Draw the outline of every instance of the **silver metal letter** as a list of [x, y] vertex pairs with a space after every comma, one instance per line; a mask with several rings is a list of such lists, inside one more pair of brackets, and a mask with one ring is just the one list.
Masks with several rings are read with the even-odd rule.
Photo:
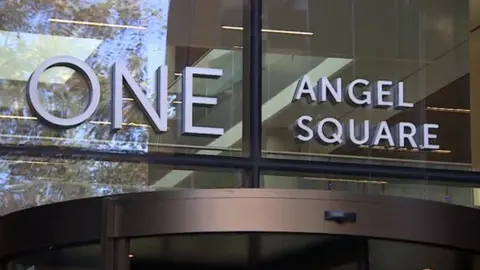
[[[320, 121], [317, 126], [317, 133], [318, 139], [321, 144], [339, 144], [343, 142], [342, 138], [343, 134], [343, 127], [342, 125], [337, 119], [329, 117], [330, 118], [325, 118]], [[328, 123], [334, 124], [334, 128], [331, 137], [327, 137], [324, 132], [324, 126]]]
[[373, 141], [372, 142], [372, 146], [378, 146], [380, 142], [380, 140], [384, 139], [388, 141], [389, 146], [394, 146], [394, 141], [390, 130], [388, 125], [386, 121], [381, 121], [379, 125], [377, 127], [374, 133]]
[[117, 62], [112, 67], [111, 74], [112, 116], [112, 129], [115, 130], [121, 129], [123, 120], [123, 85], [126, 84], [126, 87], [136, 101], [152, 126], [156, 133], [162, 133], [167, 131], [167, 114], [168, 108], [167, 85], [167, 66], [162, 66], [157, 70], [156, 77], [156, 82], [155, 91], [156, 89], [157, 110], [155, 110], [140, 87], [128, 71], [126, 65], [122, 62]]
[[310, 103], [314, 101], [317, 101], [317, 99], [315, 91], [312, 86], [311, 82], [308, 76], [304, 75], [298, 82], [297, 85], [292, 102], [292, 103], [298, 100], [304, 96], [305, 94], [308, 103]]
[[[70, 128], [75, 127], [81, 124], [91, 117], [95, 112], [99, 104], [101, 95], [99, 82], [93, 70], [84, 62], [76, 58], [68, 56], [58, 56], [47, 60], [38, 66], [31, 75], [27, 83], [27, 99], [30, 106], [36, 116], [42, 121], [49, 125], [61, 128]], [[90, 93], [89, 101], [86, 110], [81, 114], [72, 118], [63, 118], [57, 117], [49, 113], [42, 105], [39, 96], [38, 85], [41, 74], [47, 70], [54, 67], [67, 67], [72, 69], [81, 74], [87, 81]]]
[[[394, 127], [394, 135], [395, 146], [399, 148], [403, 148], [406, 147], [405, 140], [408, 140], [412, 148], [416, 148], [418, 147], [416, 141], [415, 143], [416, 127], [413, 123], [404, 122], [400, 122], [399, 124]], [[409, 129], [410, 131], [408, 134], [405, 129]]]
[[300, 116], [295, 122], [295, 123], [294, 127], [297, 133], [297, 135], [295, 135], [295, 140], [299, 142], [307, 142], [311, 140], [314, 136], [313, 130], [306, 124], [310, 123], [313, 119], [313, 118], [309, 116]]
[[387, 108], [393, 106], [393, 101], [391, 101], [385, 100], [385, 97], [390, 96], [391, 92], [388, 90], [384, 90], [384, 87], [393, 85], [393, 82], [389, 81], [378, 81], [375, 86], [374, 89], [372, 97], [373, 99], [373, 107], [378, 108]]
[[[356, 145], [363, 145], [369, 142], [369, 120], [365, 120], [357, 127], [355, 127], [355, 123], [354, 119], [349, 119], [348, 126], [347, 124], [346, 130], [346, 134], [348, 134], [349, 138], [350, 141]], [[359, 133], [359, 139], [356, 138], [356, 133]], [[359, 132], [355, 132], [358, 130], [359, 128]]]
[[371, 103], [371, 94], [373, 94], [369, 91], [363, 91], [362, 96], [366, 97], [363, 100], [356, 97], [355, 92], [355, 86], [358, 85], [368, 86], [370, 82], [364, 79], [356, 79], [349, 84], [347, 88], [347, 96], [346, 101], [352, 105], [362, 105], [360, 106], [366, 105], [370, 105]]
[[414, 105], [413, 103], [409, 103], [404, 101], [404, 84], [403, 82], [399, 82], [394, 91], [394, 108], [397, 109], [406, 109], [414, 107]]
[[430, 141], [432, 139], [436, 139], [438, 135], [434, 134], [430, 134], [430, 129], [438, 129], [440, 125], [436, 124], [425, 124], [421, 126], [420, 130], [420, 138], [421, 146], [420, 144], [421, 149], [428, 150], [436, 150], [440, 148], [439, 145], [431, 144]]
[[183, 79], [182, 92], [183, 96], [182, 109], [182, 134], [187, 135], [195, 135], [193, 134], [207, 135], [220, 136], [224, 134], [224, 129], [220, 128], [193, 126], [193, 104], [216, 105], [217, 103], [217, 98], [193, 96], [193, 77], [208, 78], [218, 78], [223, 75], [223, 71], [220, 69], [216, 69], [193, 67], [186, 67], [183, 72], [182, 81]]
[[[334, 104], [339, 103], [342, 101], [342, 79], [338, 78], [335, 80], [336, 86], [334, 87], [327, 77], [323, 77], [318, 81], [317, 86], [318, 91], [320, 91], [320, 98], [319, 102], [322, 102], [329, 101]], [[327, 89], [330, 94], [328, 96], [327, 91]]]

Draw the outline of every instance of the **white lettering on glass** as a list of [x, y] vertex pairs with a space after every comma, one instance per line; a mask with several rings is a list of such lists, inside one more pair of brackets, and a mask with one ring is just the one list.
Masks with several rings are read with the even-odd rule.
[[[87, 121], [95, 112], [99, 105], [101, 93], [99, 80], [92, 69], [84, 62], [76, 58], [68, 56], [59, 56], [47, 60], [38, 66], [31, 75], [27, 84], [27, 100], [34, 114], [45, 124], [58, 128], [66, 129], [75, 127]], [[162, 133], [167, 132], [168, 105], [167, 66], [160, 66], [155, 75], [155, 83], [156, 109], [152, 106], [146, 95], [130, 73], [122, 60], [112, 64], [110, 75], [111, 93], [111, 116], [112, 130], [118, 130], [122, 128], [123, 116], [123, 91], [124, 87], [128, 90], [143, 112], [155, 132]], [[39, 79], [42, 73], [53, 67], [67, 67], [76, 71], [86, 80], [90, 94], [88, 106], [82, 114], [69, 118], [60, 118], [49, 113], [41, 103], [38, 88]], [[183, 114], [181, 121], [183, 134], [189, 135], [194, 134], [212, 136], [220, 136], [224, 134], [223, 128], [193, 126], [193, 105], [197, 104], [213, 106], [217, 104], [217, 99], [213, 97], [201, 97], [193, 95], [193, 77], [208, 78], [218, 78], [222, 76], [222, 70], [209, 68], [187, 67], [184, 72], [182, 88], [183, 100], [182, 104]]]
[[222, 70], [218, 69], [214, 69], [193, 67], [188, 67], [184, 69], [182, 77], [183, 83], [183, 92], [182, 113], [183, 117], [182, 126], [182, 134], [186, 134], [191, 135], [195, 134], [202, 135], [207, 135], [220, 136], [224, 134], [224, 129], [220, 128], [193, 126], [193, 104], [199, 104], [212, 106], [217, 104], [217, 98], [193, 96], [193, 77], [208, 78], [218, 78], [222, 76]]
[[[310, 116], [302, 115], [295, 122], [295, 139], [300, 142], [307, 142], [315, 138], [322, 144], [332, 144], [351, 143], [355, 145], [395, 147], [396, 148], [418, 148], [426, 150], [436, 150], [440, 148], [435, 142], [438, 136], [435, 131], [440, 127], [436, 124], [426, 123], [418, 127], [412, 123], [406, 122], [401, 122], [390, 128], [388, 121], [381, 121], [377, 123], [373, 123], [369, 120], [346, 119], [344, 123], [333, 117], [314, 119]], [[306, 75], [299, 80], [292, 102], [305, 98], [309, 103], [316, 100], [320, 103], [327, 101], [336, 104], [343, 101], [352, 106], [364, 107], [370, 105], [372, 109], [390, 109], [400, 110], [412, 108], [415, 104], [405, 101], [404, 82], [397, 82], [382, 80], [375, 82], [370, 82], [364, 79], [356, 79], [349, 83], [343, 92], [342, 80], [339, 78], [332, 81], [328, 78], [322, 77], [318, 81], [316, 90], [311, 88], [310, 78]]]

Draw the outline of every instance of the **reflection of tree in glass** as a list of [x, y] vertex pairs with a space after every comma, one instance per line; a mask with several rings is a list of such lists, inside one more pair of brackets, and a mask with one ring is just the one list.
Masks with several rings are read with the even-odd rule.
[[[107, 1], [88, 4], [92, 1], [69, 0], [71, 1], [45, 1], [37, 2], [5, 1], [0, 12], [0, 22], [4, 30], [82, 38], [91, 38], [104, 40], [95, 51], [85, 61], [92, 66], [99, 77], [103, 92], [101, 104], [95, 119], [101, 121], [107, 121], [109, 112], [109, 82], [107, 77], [111, 64], [125, 57], [130, 69], [139, 83], [144, 86], [150, 85], [148, 78], [151, 74], [147, 74], [147, 59], [148, 55], [147, 46], [153, 42], [160, 43], [165, 29], [165, 18], [161, 18], [161, 6], [140, 1], [123, 1], [119, 5], [117, 1]], [[85, 104], [88, 97], [84, 92], [84, 80], [78, 76], [73, 75], [65, 82], [63, 91], [51, 91], [56, 95], [52, 98], [59, 103]], [[59, 18], [72, 20], [115, 24], [133, 26], [144, 26], [145, 30], [57, 23], [48, 22], [49, 18]], [[51, 46], [55, 44], [40, 44], [31, 51], [29, 57], [19, 56], [22, 62], [20, 66], [26, 66], [30, 63], [38, 62], [44, 57], [41, 53], [45, 51], [45, 47]], [[138, 121], [144, 118], [132, 103], [126, 103], [125, 114], [126, 121]], [[86, 125], [79, 128], [89, 130], [83, 134], [95, 133], [96, 125]], [[102, 131], [99, 139], [108, 139], [111, 135]], [[66, 111], [64, 115], [73, 115], [79, 112]], [[147, 94], [152, 98], [153, 90], [147, 88]], [[51, 90], [52, 85], [45, 85], [46, 89]], [[145, 133], [145, 129], [140, 128], [138, 132]], [[27, 69], [32, 71], [34, 66]]]
[[[95, 159], [79, 160], [33, 158], [18, 158], [11, 156], [0, 160], [0, 212], [16, 210], [21, 208], [66, 200], [128, 192], [148, 191], [147, 180], [147, 174], [136, 171], [144, 167], [129, 163], [100, 161]], [[2, 210], [2, 205], [9, 208]]]
[[[57, 145], [63, 147], [78, 147], [109, 151], [147, 151], [148, 134], [149, 130], [145, 127], [127, 127], [115, 134], [110, 133], [110, 126], [97, 123], [109, 121], [110, 97], [109, 68], [116, 61], [123, 59], [127, 61], [128, 68], [152, 100], [154, 92], [148, 86], [152, 71], [148, 70], [149, 53], [151, 49], [163, 46], [166, 23], [167, 1], [151, 1], [129, 0], [122, 1], [80, 0], [15, 1], [7, 0], [0, 2], [0, 20], [1, 30], [21, 34], [25, 33], [97, 40], [101, 41], [97, 47], [85, 60], [92, 67], [99, 78], [102, 91], [101, 103], [93, 119], [96, 123], [86, 123], [74, 129], [66, 131], [56, 131], [48, 128], [31, 119], [2, 119], [0, 143], [7, 144]], [[143, 190], [147, 182], [147, 165], [96, 161], [97, 160], [52, 162], [47, 159], [40, 159], [47, 164], [26, 163], [20, 166], [11, 162], [1, 162], [0, 167], [0, 203], [12, 210], [28, 205], [34, 205], [60, 200], [122, 192], [131, 185], [136, 190]], [[88, 96], [85, 91], [85, 81], [77, 74], [71, 74], [66, 81], [53, 80], [50, 76], [46, 79], [56, 83], [41, 84], [39, 88], [51, 95], [45, 100], [50, 106], [51, 112], [60, 116], [76, 116], [87, 102]], [[34, 69], [36, 64], [45, 60], [46, 55], [55, 54], [56, 43], [53, 37], [51, 44], [42, 43], [38, 38], [23, 38], [13, 44], [5, 41], [0, 50], [8, 50], [14, 55], [20, 52], [28, 52], [18, 56], [11, 78], [28, 78], [29, 72]], [[0, 83], [2, 99], [8, 94], [9, 103], [2, 104], [1, 115], [30, 116], [25, 100], [25, 81], [1, 79]], [[144, 27], [144, 30], [49, 22], [52, 18], [80, 21]], [[133, 103], [125, 102], [124, 113], [124, 122], [143, 122], [144, 117]], [[81, 50], [82, 44], [73, 42], [69, 48], [72, 52]], [[20, 109], [11, 105], [13, 101], [20, 100]]]

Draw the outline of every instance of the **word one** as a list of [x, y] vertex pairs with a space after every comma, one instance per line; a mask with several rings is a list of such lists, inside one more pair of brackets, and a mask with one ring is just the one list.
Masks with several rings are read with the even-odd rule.
[[[340, 144], [346, 142], [350, 142], [356, 145], [363, 145], [378, 146], [385, 142], [391, 147], [403, 148], [408, 147], [429, 150], [440, 149], [439, 145], [433, 144], [431, 140], [438, 139], [434, 131], [440, 127], [436, 124], [425, 123], [419, 127], [409, 122], [401, 122], [390, 128], [387, 121], [382, 121], [373, 126], [369, 120], [359, 121], [352, 119], [347, 119], [346, 123], [342, 123], [338, 119], [331, 117], [320, 119], [313, 128], [310, 123], [315, 120], [310, 116], [302, 115], [294, 123], [296, 133], [294, 138], [298, 141], [303, 142], [311, 141], [314, 137], [322, 144]], [[368, 106], [378, 109], [392, 108], [398, 110], [411, 108], [415, 105], [404, 101], [404, 83], [399, 81], [396, 85], [391, 81], [377, 81], [372, 84], [364, 79], [356, 79], [343, 88], [342, 81], [339, 77], [333, 82], [323, 76], [314, 87], [308, 76], [303, 76], [298, 82], [292, 101], [295, 102], [305, 97], [308, 103], [318, 103], [329, 102], [336, 104], [343, 102], [355, 107], [361, 107]], [[363, 89], [361, 93], [357, 93], [358, 88]]]
[[[58, 56], [47, 60], [37, 67], [31, 75], [27, 84], [27, 99], [30, 107], [40, 120], [46, 124], [59, 128], [73, 128], [88, 120], [95, 112], [99, 105], [101, 93], [99, 80], [92, 69], [84, 62], [76, 58], [68, 56]], [[163, 133], [167, 131], [168, 105], [167, 66], [162, 66], [157, 70], [155, 78], [156, 108], [150, 103], [139, 85], [135, 82], [133, 77], [128, 71], [125, 64], [121, 61], [113, 64], [110, 75], [111, 91], [111, 114], [112, 130], [121, 130], [123, 119], [123, 86], [125, 86], [143, 111], [152, 127], [158, 133]], [[71, 118], [62, 118], [54, 116], [45, 109], [41, 102], [38, 85], [41, 74], [52, 67], [68, 67], [79, 73], [87, 82], [90, 93], [89, 101], [87, 107], [83, 113]], [[220, 136], [224, 134], [224, 128], [193, 126], [193, 104], [212, 106], [217, 104], [217, 99], [212, 97], [205, 97], [193, 96], [193, 78], [218, 78], [223, 75], [223, 71], [219, 69], [192, 67], [186, 67], [183, 72], [182, 81], [182, 113], [181, 126], [182, 134], [187, 135], [201, 134], [200, 135]]]

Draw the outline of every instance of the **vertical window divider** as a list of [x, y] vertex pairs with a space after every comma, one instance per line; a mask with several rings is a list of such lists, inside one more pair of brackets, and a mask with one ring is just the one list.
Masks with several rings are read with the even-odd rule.
[[262, 0], [244, 0], [243, 37], [243, 104], [242, 113], [243, 117], [242, 138], [242, 145], [244, 156], [248, 157], [251, 163], [250, 169], [245, 174], [245, 179], [244, 183], [247, 188], [260, 188], [260, 170], [262, 139], [262, 123], [261, 119], [262, 103]]

